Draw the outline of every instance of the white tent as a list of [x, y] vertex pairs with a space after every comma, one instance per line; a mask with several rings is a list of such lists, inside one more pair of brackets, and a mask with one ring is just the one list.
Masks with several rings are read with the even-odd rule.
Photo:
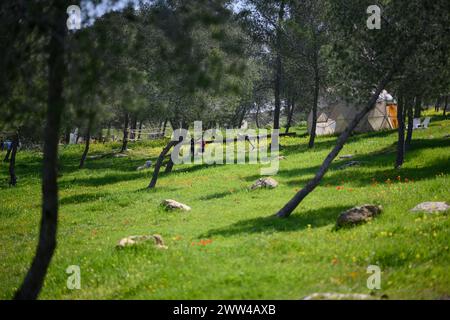
[[[349, 125], [361, 108], [353, 104], [342, 99], [333, 99], [323, 96], [319, 98], [317, 116], [316, 135], [328, 135], [340, 133]], [[397, 107], [391, 96], [385, 91], [382, 92], [375, 106], [360, 122], [354, 131], [359, 132], [364, 132], [393, 129], [397, 127]], [[312, 120], [312, 112], [310, 112], [308, 119], [308, 132], [311, 132]]]

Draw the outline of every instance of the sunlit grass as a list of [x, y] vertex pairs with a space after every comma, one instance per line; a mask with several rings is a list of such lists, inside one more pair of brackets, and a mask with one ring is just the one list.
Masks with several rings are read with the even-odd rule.
[[[259, 177], [260, 165], [175, 166], [173, 173], [161, 175], [155, 190], [146, 190], [152, 171], [135, 171], [148, 159], [155, 160], [164, 142], [131, 143], [128, 158], [87, 159], [85, 169], [77, 170], [83, 146], [61, 147], [60, 206], [58, 246], [40, 297], [44, 299], [144, 298], [149, 299], [297, 299], [314, 292], [368, 293], [366, 267], [373, 263], [382, 268], [382, 288], [377, 295], [387, 294], [391, 298], [438, 298], [450, 295], [449, 253], [450, 225], [448, 214], [414, 214], [408, 211], [422, 201], [450, 201], [449, 161], [450, 149], [450, 121], [434, 116], [429, 129], [414, 131], [414, 140], [402, 169], [394, 170], [396, 132], [379, 132], [354, 136], [340, 154], [353, 154], [362, 165], [342, 170], [336, 168], [348, 160], [336, 160], [318, 188], [305, 199], [290, 218], [281, 220], [272, 217], [313, 174], [333, 145], [336, 137], [318, 137], [315, 150], [307, 150], [307, 137], [281, 138], [283, 160], [278, 174], [274, 178], [281, 184], [277, 189], [249, 191], [248, 187]], [[35, 250], [40, 216], [40, 153], [19, 152], [17, 161], [18, 187], [7, 187], [7, 165], [1, 163], [0, 212], [0, 298], [10, 298], [24, 276]], [[333, 227], [339, 213], [347, 208], [364, 203], [375, 203], [384, 206], [382, 215], [368, 224], [349, 229], [335, 231]], [[169, 250], [159, 250], [147, 244], [119, 251], [114, 247], [120, 239], [130, 234], [162, 234]], [[66, 267], [78, 264], [81, 268], [82, 290], [69, 290], [66, 286]], [[159, 203], [168, 197], [193, 207], [189, 213], [167, 212], [160, 209]], [[107, 153], [120, 148], [117, 144], [92, 144], [91, 155]]]

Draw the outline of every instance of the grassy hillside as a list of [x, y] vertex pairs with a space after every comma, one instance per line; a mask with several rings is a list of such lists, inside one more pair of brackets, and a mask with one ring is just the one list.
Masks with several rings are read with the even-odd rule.
[[[130, 144], [129, 158], [88, 159], [84, 170], [76, 169], [83, 146], [61, 147], [60, 206], [58, 245], [40, 299], [116, 299], [120, 298], [171, 299], [297, 299], [315, 292], [368, 293], [366, 267], [371, 264], [380, 265], [382, 272], [381, 289], [376, 295], [386, 294], [391, 298], [433, 299], [450, 296], [450, 223], [448, 214], [419, 214], [408, 211], [422, 201], [450, 201], [450, 138], [450, 121], [435, 116], [429, 129], [414, 131], [413, 145], [407, 154], [405, 166], [400, 170], [394, 170], [396, 132], [379, 132], [354, 136], [340, 154], [354, 154], [361, 166], [337, 170], [346, 160], [336, 160], [318, 188], [299, 206], [290, 218], [283, 220], [271, 217], [314, 173], [335, 142], [336, 137], [318, 137], [315, 150], [307, 150], [307, 137], [281, 138], [285, 160], [280, 161], [280, 171], [274, 178], [281, 184], [277, 189], [248, 191], [248, 187], [259, 177], [259, 165], [191, 165], [175, 166], [173, 173], [161, 177], [155, 190], [145, 190], [153, 170], [135, 171], [149, 158], [154, 160], [161, 149], [162, 142]], [[0, 177], [0, 299], [10, 299], [23, 278], [32, 258], [36, 246], [40, 216], [40, 153], [19, 152], [17, 161], [18, 187], [7, 187], [7, 165], [2, 162]], [[381, 204], [384, 210], [381, 216], [367, 224], [337, 231], [333, 227], [340, 212], [353, 206], [367, 203]], [[114, 248], [120, 239], [129, 235], [161, 233], [169, 249], [155, 249], [151, 243], [120, 250]], [[69, 290], [66, 286], [66, 268], [70, 265], [79, 265], [81, 269], [81, 290]], [[158, 206], [167, 197], [192, 206], [190, 213], [166, 212]], [[90, 155], [110, 152], [118, 146], [94, 144]]]

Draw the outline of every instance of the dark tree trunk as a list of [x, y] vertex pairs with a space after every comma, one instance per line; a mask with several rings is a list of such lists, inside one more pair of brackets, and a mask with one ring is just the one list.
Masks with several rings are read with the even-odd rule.
[[106, 141], [107, 140], [109, 141], [111, 138], [111, 127], [112, 125], [110, 121], [108, 124], [108, 125], [106, 137]]
[[17, 132], [14, 136], [12, 143], [11, 151], [11, 155], [9, 165], [9, 170], [10, 178], [9, 185], [11, 186], [15, 186], [17, 182], [17, 178], [15, 172], [15, 163], [17, 150], [19, 142], [19, 136]]
[[260, 106], [258, 103], [257, 108], [255, 118], [257, 128], [259, 129], [260, 128], [259, 119]]
[[80, 160], [79, 169], [83, 168], [87, 155], [89, 151], [91, 135], [91, 120], [89, 120], [89, 122], [85, 137], [85, 147], [84, 151]]
[[[405, 143], [405, 149], [408, 149], [410, 145], [412, 140], [413, 130], [413, 118], [414, 120], [413, 107], [411, 101], [409, 101], [407, 107], [408, 122], [407, 129], [407, 133]], [[417, 96], [416, 98], [416, 104], [417, 102]]]
[[5, 162], [9, 162], [10, 160], [10, 156], [12, 148], [8, 148], [10, 149], [7, 149], [5, 157], [3, 161]]
[[449, 98], [448, 94], [445, 98], [445, 105], [443, 111], [443, 116], [446, 116], [446, 113], [448, 105], [448, 96]]
[[162, 151], [159, 156], [157, 162], [156, 162], [154, 171], [152, 177], [151, 181], [148, 187], [150, 189], [155, 187], [158, 177], [159, 172], [163, 161], [166, 155], [172, 147], [179, 143], [177, 142], [179, 141], [170, 141]]
[[162, 137], [164, 137], [166, 133], [166, 130], [168, 119], [165, 119], [163, 124], [162, 133]]
[[120, 152], [124, 152], [127, 150], [128, 138], [128, 129], [129, 119], [129, 115], [126, 111], [125, 116], [123, 132], [123, 140], [121, 150]]
[[437, 113], [440, 109], [441, 101], [441, 97], [440, 95], [437, 99], [435, 106], [435, 110]]
[[58, 147], [61, 116], [64, 106], [63, 91], [63, 87], [65, 72], [65, 61], [64, 63], [65, 49], [66, 21], [67, 17], [66, 12], [67, 4], [63, 1], [55, 1], [50, 12], [50, 21], [49, 26], [50, 36], [48, 64], [48, 96], [46, 118], [46, 122], [44, 134], [44, 146], [42, 184], [42, 217], [40, 227], [39, 240], [34, 258], [22, 284], [15, 294], [15, 299], [36, 299], [42, 287], [46, 273], [56, 247], [56, 241], [58, 209], [58, 188], [57, 184], [58, 152]]
[[319, 90], [319, 82], [318, 67], [316, 64], [315, 68], [314, 93], [312, 111], [312, 123], [311, 127], [310, 138], [308, 146], [309, 148], [313, 148], [314, 146], [315, 139], [316, 135], [317, 117], [318, 100]]
[[174, 164], [171, 158], [170, 158], [167, 164], [165, 169], [165, 173], [169, 173], [172, 172], [172, 171]]
[[287, 121], [286, 126], [285, 133], [288, 133], [291, 126], [293, 115], [295, 107], [295, 103], [293, 99], [291, 102], [291, 103], [287, 117]]
[[137, 117], [133, 117], [131, 123], [131, 129], [130, 136], [130, 140], [135, 140], [136, 136], [137, 122]]
[[411, 144], [413, 131], [414, 117], [414, 112], [413, 108], [411, 104], [408, 104], [408, 128], [406, 131], [405, 149], [407, 149]]
[[142, 121], [140, 121], [139, 126], [138, 135], [137, 140], [140, 140], [141, 139], [142, 125]]
[[275, 91], [274, 89], [275, 98], [274, 120], [273, 128], [275, 129], [279, 129], [280, 108], [281, 108], [280, 94], [281, 88], [281, 57], [277, 57], [276, 62], [277, 67], [275, 79]]
[[404, 161], [405, 147], [405, 128], [404, 115], [405, 103], [406, 99], [404, 98], [405, 97], [401, 98], [397, 107], [398, 132], [397, 149], [397, 153], [395, 165], [395, 168], [400, 168], [402, 165]]
[[313, 179], [308, 182], [305, 187], [295, 194], [295, 195], [283, 208], [278, 211], [276, 215], [283, 218], [288, 217], [303, 199], [316, 188], [327, 171], [332, 162], [341, 150], [348, 139], [351, 133], [365, 115], [374, 107], [379, 95], [393, 76], [395, 70], [391, 69], [380, 82], [375, 92], [363, 110], [357, 114], [350, 124], [338, 138], [335, 146], [325, 159]]
[[[149, 188], [154, 188], [156, 184], [161, 165], [166, 155], [172, 147], [183, 141], [183, 136], [179, 136], [179, 141], [175, 141], [171, 140], [162, 151], [155, 165], [155, 168], [153, 174], [152, 179], [148, 187]], [[174, 131], [179, 128], [182, 127], [180, 128], [188, 129], [188, 124], [184, 121], [178, 121], [178, 119], [174, 119], [170, 120], [171, 125]], [[172, 159], [170, 158], [166, 167], [165, 172], [171, 172], [174, 164], [173, 163]]]
[[284, 1], [281, 1], [280, 8], [278, 14], [278, 24], [277, 29], [278, 27], [276, 38], [277, 36], [277, 44], [276, 57], [275, 68], [274, 91], [275, 106], [274, 111], [274, 120], [273, 129], [279, 129], [279, 123], [281, 104], [280, 94], [281, 94], [282, 70], [281, 45], [282, 47], [281, 38], [282, 34], [280, 29], [282, 22], [284, 18], [284, 5], [285, 7]]
[[[168, 162], [165, 169], [165, 173], [169, 173], [172, 172], [174, 164], [171, 158], [169, 158]], [[181, 128], [188, 130], [188, 124], [184, 121], [182, 121], [181, 124]], [[182, 139], [184, 138], [180, 137], [180, 142], [184, 140]]]
[[65, 144], [69, 144], [70, 142], [70, 135], [71, 131], [70, 127], [67, 127], [66, 129], [64, 138]]
[[[103, 133], [102, 124], [101, 127], [98, 132], [98, 139], [95, 141], [102, 142], [104, 141]], [[94, 141], [96, 139], [95, 135], [94, 137]]]
[[420, 96], [416, 98], [416, 102], [414, 108], [414, 118], [420, 118], [421, 116], [422, 100], [422, 96], [421, 98]]

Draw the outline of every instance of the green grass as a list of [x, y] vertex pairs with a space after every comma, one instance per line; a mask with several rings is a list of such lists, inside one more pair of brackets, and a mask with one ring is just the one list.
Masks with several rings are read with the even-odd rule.
[[[260, 165], [175, 166], [173, 173], [161, 176], [154, 191], [145, 190], [153, 170], [137, 172], [136, 168], [149, 158], [154, 161], [164, 141], [130, 144], [130, 157], [87, 160], [86, 169], [76, 169], [83, 146], [61, 147], [60, 206], [58, 244], [40, 298], [48, 299], [297, 299], [314, 292], [370, 293], [366, 286], [368, 264], [378, 264], [382, 269], [381, 288], [376, 295], [386, 294], [391, 298], [435, 299], [450, 296], [450, 223], [448, 214], [413, 214], [408, 210], [423, 201], [450, 201], [449, 159], [450, 149], [450, 121], [434, 115], [429, 129], [415, 131], [413, 144], [402, 170], [394, 170], [396, 132], [391, 131], [363, 134], [352, 137], [340, 154], [354, 154], [363, 165], [342, 170], [335, 169], [347, 160], [336, 160], [318, 188], [308, 196], [288, 219], [278, 219], [271, 216], [280, 208], [310, 179], [335, 142], [336, 137], [318, 137], [315, 150], [307, 150], [307, 137], [281, 138], [285, 160], [280, 161], [280, 171], [274, 178], [281, 183], [277, 189], [249, 191], [248, 187], [259, 177]], [[33, 256], [37, 240], [40, 215], [40, 153], [20, 152], [17, 161], [18, 187], [7, 187], [7, 165], [1, 163], [0, 209], [0, 299], [9, 299], [20, 284]], [[334, 230], [335, 221], [340, 212], [350, 207], [366, 203], [381, 204], [384, 208], [382, 215], [369, 223], [350, 229]], [[161, 233], [169, 250], [157, 250], [149, 243], [121, 250], [115, 248], [118, 241], [126, 235]], [[64, 270], [70, 265], [79, 265], [81, 269], [81, 290], [69, 290], [66, 286], [67, 275]], [[158, 204], [168, 197], [190, 205], [193, 210], [187, 213], [163, 211]], [[111, 152], [118, 144], [93, 144], [91, 155]], [[198, 244], [201, 239], [212, 239], [212, 243], [204, 246]]]

